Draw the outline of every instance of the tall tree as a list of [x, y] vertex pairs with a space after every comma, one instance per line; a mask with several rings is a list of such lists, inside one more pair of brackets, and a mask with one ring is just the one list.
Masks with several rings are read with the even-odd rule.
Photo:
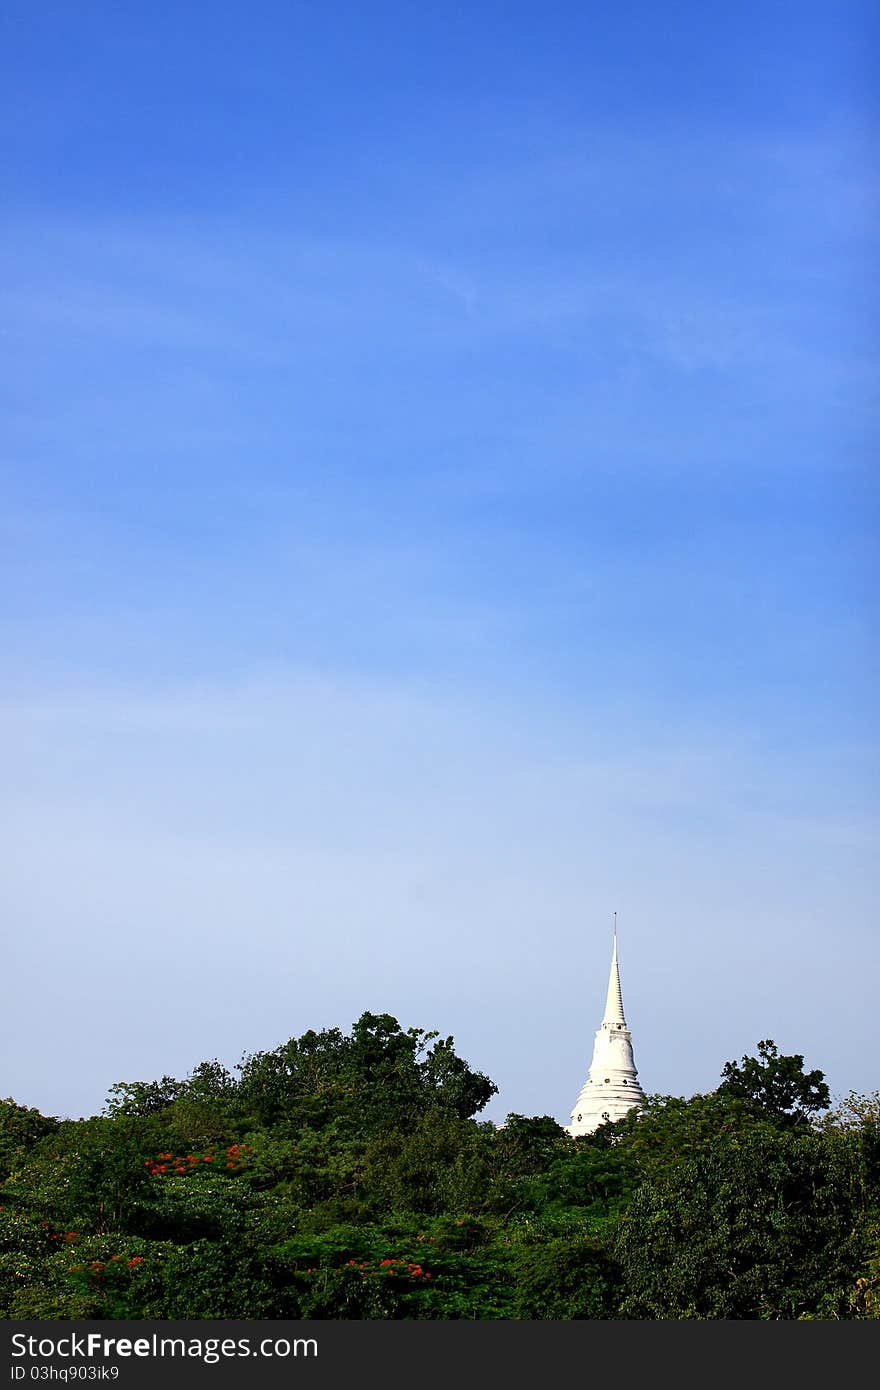
[[739, 1063], [732, 1061], [725, 1064], [718, 1093], [744, 1102], [755, 1113], [772, 1121], [782, 1128], [802, 1128], [810, 1124], [811, 1117], [827, 1108], [830, 1102], [829, 1089], [820, 1070], [805, 1072], [803, 1054], [780, 1055], [774, 1040], [769, 1039], [758, 1042], [758, 1057], [744, 1056]]

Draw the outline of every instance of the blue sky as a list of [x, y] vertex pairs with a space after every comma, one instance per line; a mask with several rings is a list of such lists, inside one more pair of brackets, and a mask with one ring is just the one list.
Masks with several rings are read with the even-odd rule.
[[612, 910], [620, 912], [623, 991], [645, 1089], [683, 1094], [714, 1087], [723, 1064], [768, 1036], [825, 1070], [834, 1093], [877, 1087], [877, 545], [877, 11], [868, 3], [763, 4], [713, 12], [702, 5], [480, 4], [419, 10], [404, 5], [7, 4], [3, 24], [2, 422], [0, 804], [7, 863], [0, 894], [13, 986], [4, 1008], [2, 1092], [55, 1113], [94, 1113], [111, 1085], [269, 1046], [309, 1027], [346, 1026], [368, 1007], [447, 1034], [502, 1087], [489, 1113], [568, 1113], [585, 1075], [605, 990]]

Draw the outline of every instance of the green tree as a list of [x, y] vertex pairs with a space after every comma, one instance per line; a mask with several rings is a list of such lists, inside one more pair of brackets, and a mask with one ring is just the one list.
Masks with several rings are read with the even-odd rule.
[[642, 1112], [633, 1111], [615, 1123], [603, 1126], [592, 1135], [578, 1140], [578, 1144], [604, 1148], [627, 1171], [630, 1188], [663, 1172], [679, 1161], [713, 1154], [721, 1147], [741, 1144], [746, 1134], [775, 1127], [762, 1113], [742, 1099], [719, 1091], [687, 1098], [656, 1095], [649, 1096]]
[[114, 1083], [109, 1089], [105, 1112], [109, 1116], [125, 1116], [140, 1117], [159, 1114], [174, 1102], [184, 1092], [185, 1084], [166, 1074], [160, 1080], [151, 1082], [139, 1081]]
[[818, 1122], [818, 1127], [823, 1130], [865, 1130], [880, 1126], [880, 1089], [866, 1095], [851, 1091], [824, 1114]]
[[346, 1036], [337, 1027], [317, 1033], [311, 1030], [276, 1049], [246, 1057], [241, 1064], [240, 1101], [262, 1125], [283, 1121], [318, 1128], [342, 1116], [353, 1130], [364, 1134], [411, 1121], [428, 1110], [441, 1109], [465, 1118], [483, 1108], [497, 1088], [485, 1075], [471, 1070], [454, 1052], [452, 1037], [437, 1042], [438, 1034], [413, 1027], [404, 1031], [392, 1015], [365, 1012]]
[[576, 1238], [556, 1238], [541, 1244], [529, 1244], [519, 1248], [513, 1265], [516, 1288], [513, 1305], [513, 1316], [518, 1319], [585, 1320], [614, 1318], [619, 1296], [619, 1270], [601, 1243], [587, 1236]]
[[60, 1120], [42, 1115], [39, 1110], [19, 1104], [10, 1097], [0, 1102], [0, 1180], [4, 1179], [17, 1166], [24, 1161], [33, 1148], [49, 1135], [58, 1130]]
[[753, 1111], [782, 1127], [797, 1128], [809, 1125], [812, 1117], [830, 1104], [830, 1091], [820, 1070], [805, 1072], [803, 1055], [780, 1055], [774, 1041], [770, 1039], [758, 1042], [758, 1058], [744, 1056], [739, 1063], [732, 1061], [725, 1064], [718, 1092], [724, 1096], [742, 1100]]
[[27, 1164], [18, 1169], [5, 1185], [4, 1192], [17, 1207], [27, 1208], [63, 1229], [71, 1228], [96, 1234], [139, 1228], [139, 1217], [152, 1198], [150, 1179], [144, 1165], [144, 1153], [155, 1152], [156, 1130], [150, 1122], [127, 1116], [97, 1117], [80, 1121], [66, 1121], [33, 1151]]
[[748, 1131], [740, 1144], [723, 1144], [694, 1158], [671, 1163], [638, 1189], [619, 1226], [613, 1249], [620, 1262], [626, 1294], [620, 1309], [625, 1316], [658, 1319], [783, 1319], [809, 1317], [848, 1317], [852, 1288], [868, 1257], [872, 1204], [877, 1202], [876, 1151], [867, 1153], [857, 1137], [848, 1135], [826, 1136], [769, 1129]]

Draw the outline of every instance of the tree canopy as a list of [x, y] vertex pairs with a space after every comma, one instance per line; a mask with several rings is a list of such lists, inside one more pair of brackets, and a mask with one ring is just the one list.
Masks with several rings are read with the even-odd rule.
[[740, 1063], [732, 1061], [725, 1064], [719, 1093], [741, 1100], [753, 1111], [783, 1126], [797, 1128], [808, 1124], [812, 1116], [830, 1106], [830, 1092], [820, 1070], [804, 1071], [804, 1056], [799, 1054], [781, 1056], [773, 1039], [758, 1042], [758, 1057], [743, 1056]]
[[550, 1116], [509, 1115], [500, 1127], [479, 1117], [496, 1086], [457, 1054], [453, 1039], [367, 1011], [350, 1028], [306, 1032], [269, 1051], [244, 1056], [234, 1075], [215, 1060], [199, 1063], [187, 1077], [115, 1083], [102, 1116], [76, 1121], [49, 1118], [11, 1099], [0, 1103], [0, 1312], [11, 1318], [401, 1318], [607, 1319], [612, 1318], [875, 1318], [880, 1316], [880, 1114], [875, 1097], [852, 1096], [830, 1111], [824, 1077], [764, 1039], [753, 1056], [725, 1064], [717, 1091], [691, 1097], [650, 1096], [644, 1110], [575, 1140]]

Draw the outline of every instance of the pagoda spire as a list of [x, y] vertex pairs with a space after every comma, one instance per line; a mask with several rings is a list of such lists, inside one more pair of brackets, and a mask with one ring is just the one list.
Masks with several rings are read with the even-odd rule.
[[618, 956], [617, 917], [616, 911], [614, 915], [613, 940], [613, 949], [604, 1016], [602, 1021], [603, 1025], [608, 1024], [626, 1024], [623, 1005], [620, 981]]
[[634, 1062], [631, 1033], [627, 1026], [624, 1013], [619, 971], [617, 925], [617, 915], [615, 911], [614, 919], [612, 956], [604, 1015], [595, 1037], [593, 1056], [588, 1075], [575, 1103], [567, 1130], [573, 1137], [591, 1133], [608, 1120], [616, 1121], [633, 1109], [642, 1107], [645, 1099]]

